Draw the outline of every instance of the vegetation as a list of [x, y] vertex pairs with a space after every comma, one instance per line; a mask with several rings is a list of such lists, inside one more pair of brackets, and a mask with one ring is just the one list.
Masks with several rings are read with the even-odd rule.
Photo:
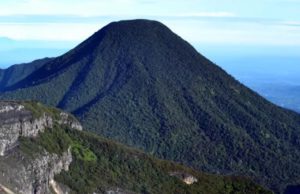
[[73, 143], [72, 146], [72, 148], [73, 154], [76, 156], [74, 157], [80, 161], [87, 162], [97, 162], [97, 157], [90, 149], [85, 147], [79, 143]]
[[[283, 191], [288, 184], [300, 184], [300, 116], [293, 112], [282, 109], [270, 103], [235, 80], [214, 64], [198, 53], [190, 45], [161, 24], [153, 21], [136, 20], [113, 23], [105, 27], [80, 45], [63, 56], [51, 60], [30, 74], [24, 79], [3, 88], [0, 99], [27, 99], [38, 100], [48, 105], [53, 105], [75, 114], [81, 121], [85, 128], [103, 136], [140, 149], [162, 159], [172, 160], [205, 172], [248, 176], [278, 192]], [[94, 149], [87, 146], [87, 150], [77, 146], [78, 154], [85, 160], [94, 162], [95, 157], [88, 151], [91, 150], [97, 157], [97, 161], [102, 160]], [[116, 181], [113, 177], [109, 181]]]
[[45, 149], [47, 152], [61, 155], [64, 152], [69, 148], [72, 142], [71, 138], [66, 134], [65, 130], [60, 127], [62, 126], [59, 126], [55, 125], [53, 129], [48, 129], [44, 131], [46, 132], [40, 133], [38, 138], [29, 138], [21, 137], [20, 142], [20, 148], [23, 152], [32, 157], [33, 157], [40, 153]]
[[[174, 193], [208, 193], [212, 194], [216, 193], [229, 194], [239, 193], [248, 194], [265, 194], [272, 193], [259, 186], [247, 179], [239, 177], [226, 177], [201, 173], [177, 164], [170, 162], [156, 159], [140, 151], [121, 145], [87, 132], [83, 132], [61, 128], [62, 126], [55, 125], [54, 129], [49, 129], [42, 133], [36, 138], [22, 138], [20, 142], [20, 147], [22, 151], [30, 157], [33, 157], [45, 150], [51, 153], [60, 154], [65, 151], [71, 146], [73, 155], [73, 161], [68, 172], [64, 171], [56, 177], [57, 181], [66, 185], [72, 189], [72, 193], [92, 193], [96, 191], [100, 193], [104, 193], [109, 190], [121, 189], [135, 193], [150, 193], [154, 194], [167, 193], [169, 194]], [[170, 172], [180, 172], [189, 174], [197, 178], [198, 182], [191, 185], [186, 185], [183, 181], [176, 177], [170, 176]]]
[[61, 111], [58, 109], [53, 107], [49, 107], [42, 104], [38, 102], [30, 101], [21, 101], [20, 103], [28, 110], [32, 113], [35, 118], [41, 117], [44, 113], [48, 114], [50, 116], [55, 119], [59, 119], [59, 115]]
[[5, 70], [1, 69], [0, 70], [0, 90], [1, 92], [4, 88], [12, 85], [27, 77], [30, 74], [46, 63], [50, 61], [52, 59], [46, 58], [44, 59], [42, 59], [34, 61], [28, 64], [24, 64], [14, 65]]

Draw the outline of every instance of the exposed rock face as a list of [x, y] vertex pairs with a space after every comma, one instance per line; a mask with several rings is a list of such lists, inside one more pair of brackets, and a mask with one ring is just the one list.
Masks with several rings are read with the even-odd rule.
[[[16, 193], [29, 194], [39, 194], [50, 193], [50, 187], [53, 187], [55, 182], [54, 180], [54, 176], [59, 173], [63, 170], [67, 171], [71, 162], [72, 162], [72, 157], [70, 149], [61, 155], [54, 154], [50, 154], [46, 152], [32, 160], [24, 158], [23, 159], [19, 152], [15, 152], [6, 157], [0, 158], [0, 183]], [[51, 189], [59, 191], [61, 190], [57, 184], [55, 184], [56, 187]]]
[[170, 175], [171, 176], [177, 177], [178, 178], [186, 184], [189, 185], [193, 184], [199, 181], [198, 180], [198, 179], [192, 175], [189, 174], [184, 172], [171, 172]]
[[[118, 188], [113, 188], [115, 189], [111, 189], [105, 192], [105, 194], [137, 194], [131, 191], [126, 191], [122, 189]], [[98, 193], [93, 193], [96, 194]]]
[[[17, 145], [17, 141], [20, 136], [29, 137], [36, 137], [39, 132], [43, 132], [47, 128], [52, 128], [54, 120], [50, 115], [46, 113], [41, 113], [40, 117], [35, 117], [31, 111], [26, 109], [24, 105], [14, 102], [0, 102], [0, 156], [4, 156], [6, 152], [13, 148]], [[73, 129], [82, 130], [80, 123], [67, 113], [61, 112], [58, 120], [55, 121], [60, 124], [67, 125]]]
[[49, 153], [45, 150], [31, 157], [29, 157], [17, 148], [19, 137], [35, 137], [49, 128], [53, 127], [55, 122], [56, 124], [67, 126], [72, 129], [78, 130], [82, 130], [82, 127], [78, 121], [72, 116], [66, 113], [58, 111], [55, 116], [46, 111], [39, 110], [38, 115], [35, 114], [22, 103], [14, 102], [0, 102], [0, 192], [9, 192], [27, 194], [41, 194], [55, 192], [58, 194], [67, 193], [66, 189], [61, 189], [59, 184], [54, 181], [54, 176], [63, 170], [68, 171], [70, 163], [72, 162], [72, 156], [70, 148], [61, 154]]
[[67, 125], [72, 129], [80, 130], [81, 132], [82, 128], [82, 125], [69, 114], [64, 112], [61, 112], [60, 115], [60, 120], [59, 118], [58, 123], [63, 125]]
[[0, 184], [0, 193], [13, 194], [14, 194], [14, 192], [4, 186]]
[[192, 183], [198, 182], [197, 178], [194, 177], [190, 175], [191, 176], [187, 176], [183, 179], [183, 183], [184, 182], [189, 185], [194, 184]]

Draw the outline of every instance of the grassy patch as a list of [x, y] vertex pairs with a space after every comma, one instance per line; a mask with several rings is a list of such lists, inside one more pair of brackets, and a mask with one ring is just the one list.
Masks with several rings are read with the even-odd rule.
[[72, 150], [73, 156], [77, 159], [87, 162], [95, 162], [97, 161], [97, 157], [90, 149], [85, 147], [81, 144], [77, 143], [73, 143], [72, 146]]

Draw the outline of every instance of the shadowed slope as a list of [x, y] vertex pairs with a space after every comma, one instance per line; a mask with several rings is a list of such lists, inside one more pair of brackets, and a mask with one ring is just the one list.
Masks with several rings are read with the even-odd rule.
[[51, 60], [50, 58], [45, 58], [43, 59], [37, 60], [30, 63], [21, 64], [15, 65], [12, 66], [7, 69], [0, 69], [0, 91], [5, 90], [3, 89], [11, 86], [25, 78], [32, 73], [45, 64]]

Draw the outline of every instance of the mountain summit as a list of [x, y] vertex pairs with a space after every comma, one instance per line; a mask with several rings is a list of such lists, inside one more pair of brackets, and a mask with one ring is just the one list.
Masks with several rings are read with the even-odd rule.
[[23, 79], [2, 89], [0, 99], [27, 99], [38, 100], [49, 105], [53, 105], [75, 114], [81, 121], [86, 128], [104, 136], [144, 150], [161, 158], [181, 162], [194, 168], [210, 172], [241, 175], [249, 176], [278, 192], [282, 192], [288, 184], [300, 184], [300, 116], [293, 112], [277, 107], [243, 85], [196, 51], [191, 45], [182, 39], [161, 23], [155, 21], [141, 20], [115, 22], [106, 26], [74, 49], [62, 56], [52, 59], [28, 75]]

